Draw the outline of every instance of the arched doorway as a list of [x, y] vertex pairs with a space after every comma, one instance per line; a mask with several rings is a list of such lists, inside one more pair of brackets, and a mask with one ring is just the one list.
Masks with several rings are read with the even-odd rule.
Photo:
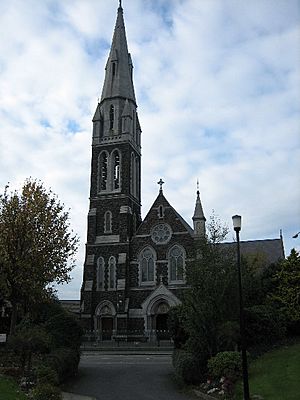
[[170, 339], [170, 335], [168, 327], [168, 314], [170, 307], [168, 303], [164, 300], [158, 300], [154, 305], [152, 309], [152, 321], [153, 321], [152, 325], [155, 330], [156, 336], [157, 341]]
[[102, 338], [103, 341], [112, 339], [113, 331], [113, 319], [112, 317], [104, 316], [102, 317], [101, 318], [100, 323]]
[[113, 335], [115, 330], [115, 318], [116, 312], [114, 307], [112, 303], [108, 301], [104, 301], [99, 304], [96, 309], [95, 316], [96, 322], [96, 326], [100, 340], [106, 341], [108, 340], [112, 340]]

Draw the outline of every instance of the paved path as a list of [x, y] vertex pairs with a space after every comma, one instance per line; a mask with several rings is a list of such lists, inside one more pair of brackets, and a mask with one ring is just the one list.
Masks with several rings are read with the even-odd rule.
[[93, 397], [97, 400], [189, 400], [192, 398], [179, 391], [173, 379], [172, 373], [171, 356], [158, 354], [121, 355], [111, 354], [92, 353], [82, 355], [79, 370], [79, 374], [77, 378], [69, 382], [64, 389], [64, 391]]

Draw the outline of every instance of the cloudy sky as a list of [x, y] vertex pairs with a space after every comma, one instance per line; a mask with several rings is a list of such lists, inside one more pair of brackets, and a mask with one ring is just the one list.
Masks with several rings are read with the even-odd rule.
[[[199, 179], [202, 203], [207, 217], [214, 211], [231, 227], [231, 216], [239, 212], [244, 220], [241, 235], [243, 240], [277, 238], [282, 228], [286, 253], [293, 247], [300, 248], [300, 239], [290, 238], [300, 230], [300, 5], [299, 0], [123, 0], [127, 37], [134, 64], [134, 78], [140, 120], [143, 132], [142, 147], [142, 202], [144, 216], [159, 192], [157, 182], [161, 177], [165, 180], [164, 193], [170, 202], [190, 224], [194, 209], [197, 177]], [[60, 298], [78, 298], [81, 283], [88, 205], [91, 147], [91, 120], [101, 93], [105, 67], [116, 17], [118, 0], [0, 0], [0, 187], [2, 191], [8, 181], [13, 189], [20, 187], [27, 176], [37, 178], [54, 191], [70, 210], [72, 228], [79, 234], [81, 241], [72, 283], [59, 288]], [[231, 230], [227, 240], [234, 238]]]

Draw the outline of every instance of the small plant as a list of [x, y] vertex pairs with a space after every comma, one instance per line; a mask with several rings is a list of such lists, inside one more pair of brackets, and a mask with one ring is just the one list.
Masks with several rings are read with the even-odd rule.
[[222, 352], [218, 353], [215, 357], [210, 358], [208, 361], [208, 369], [209, 373], [213, 378], [218, 379], [225, 377], [230, 380], [234, 382], [241, 376], [242, 370], [242, 365], [241, 356], [239, 352], [229, 351], [225, 351], [227, 352]]
[[59, 380], [57, 372], [49, 366], [45, 365], [40, 365], [36, 370], [36, 375], [37, 383], [41, 385], [42, 384], [50, 384], [56, 386], [59, 384]]
[[39, 384], [30, 392], [30, 396], [32, 400], [62, 400], [62, 397], [61, 392], [59, 388], [51, 385], [52, 384]]

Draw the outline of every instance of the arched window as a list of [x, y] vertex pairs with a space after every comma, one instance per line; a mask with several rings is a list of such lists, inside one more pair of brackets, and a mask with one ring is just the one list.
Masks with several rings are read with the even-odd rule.
[[136, 143], [136, 121], [135, 110], [133, 110], [132, 113], [132, 119], [133, 135], [134, 140]]
[[107, 186], [108, 170], [108, 157], [106, 152], [102, 152], [100, 155], [99, 164], [99, 186], [100, 190], [107, 190]]
[[185, 255], [183, 248], [177, 245], [173, 246], [175, 247], [172, 247], [169, 253], [169, 278], [171, 282], [182, 281], [184, 280]]
[[163, 205], [159, 205], [158, 210], [158, 216], [159, 218], [163, 218], [164, 216], [164, 209]]
[[100, 131], [99, 135], [101, 139], [103, 137], [104, 129], [104, 121], [103, 116], [101, 113], [100, 122]]
[[140, 179], [139, 174], [140, 173], [139, 168], [139, 158], [137, 157], [136, 156], [135, 165], [136, 163], [135, 168], [135, 194], [138, 199], [139, 195], [139, 183]]
[[109, 128], [111, 131], [114, 127], [114, 116], [115, 118], [114, 113], [115, 113], [114, 106], [112, 105], [110, 106], [109, 117]]
[[147, 247], [142, 252], [140, 256], [140, 277], [141, 283], [154, 283], [155, 273], [155, 260], [154, 253], [151, 248]]
[[106, 211], [104, 215], [104, 233], [111, 233], [112, 231], [112, 215], [111, 211]]
[[97, 261], [97, 290], [101, 290], [104, 289], [104, 273], [105, 265], [103, 257], [99, 257]]
[[134, 155], [132, 152], [131, 157], [131, 167], [130, 174], [131, 172], [130, 179], [131, 177], [130, 186], [130, 190], [132, 195], [135, 195], [135, 164]]
[[115, 190], [120, 188], [120, 156], [118, 151], [115, 151], [113, 154], [113, 189]]
[[114, 256], [111, 256], [109, 259], [108, 272], [108, 288], [110, 289], [114, 289], [116, 285], [116, 260]]
[[116, 64], [114, 61], [112, 64], [112, 73], [113, 79], [116, 73]]
[[136, 234], [136, 230], [137, 226], [136, 228], [137, 222], [136, 215], [134, 212], [132, 222], [133, 225], [132, 230], [134, 236]]

